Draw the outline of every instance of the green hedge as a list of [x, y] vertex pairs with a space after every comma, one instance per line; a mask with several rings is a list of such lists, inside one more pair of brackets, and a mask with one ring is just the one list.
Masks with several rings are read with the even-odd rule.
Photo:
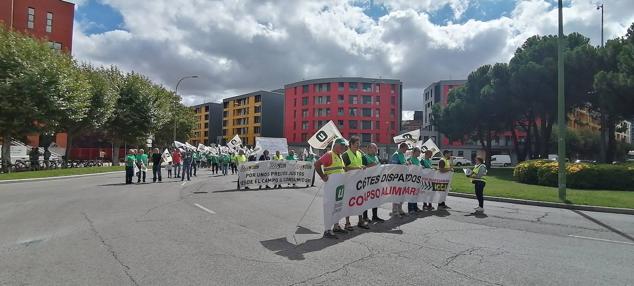
[[[569, 163], [566, 165], [567, 181], [567, 186], [571, 188], [582, 189], [634, 190], [634, 164], [599, 164], [577, 163]], [[556, 187], [558, 184], [558, 164], [556, 161], [544, 160], [532, 160], [520, 163], [515, 167], [513, 175], [516, 181], [528, 184], [533, 184]]]

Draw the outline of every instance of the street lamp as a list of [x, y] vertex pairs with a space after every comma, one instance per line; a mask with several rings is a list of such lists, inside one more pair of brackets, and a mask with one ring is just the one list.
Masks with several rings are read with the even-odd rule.
[[562, 11], [563, 9], [562, 0], [558, 0], [558, 39], [557, 43], [558, 49], [557, 54], [558, 62], [557, 61], [558, 80], [558, 128], [558, 192], [560, 200], [565, 201], [566, 199], [566, 163], [565, 158], [566, 154], [565, 147], [566, 138], [565, 129], [565, 108], [564, 85], [564, 68], [563, 47], [564, 43], [563, 24], [563, 15]]
[[600, 4], [598, 5], [597, 6], [597, 10], [601, 9], [601, 45], [603, 48], [604, 42], [604, 34], [603, 30], [604, 22], [604, 4]]
[[[192, 76], [187, 76], [180, 78], [176, 86], [175, 91], [176, 96], [178, 97], [178, 88], [181, 82], [185, 79], [194, 78], [198, 78], [198, 75], [194, 75]], [[176, 129], [177, 125], [176, 118], [174, 115], [173, 139], [173, 141], [176, 141]], [[174, 111], [176, 111], [176, 104], [174, 104]], [[179, 96], [179, 100], [180, 102], [180, 98]]]

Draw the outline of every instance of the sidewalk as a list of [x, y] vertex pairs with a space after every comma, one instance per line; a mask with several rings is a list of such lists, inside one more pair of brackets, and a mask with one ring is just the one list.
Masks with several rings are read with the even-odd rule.
[[46, 177], [38, 178], [18, 179], [4, 180], [0, 180], [0, 184], [22, 183], [40, 181], [54, 180], [67, 179], [77, 178], [91, 176], [104, 175], [120, 173], [125, 172], [123, 171], [113, 171], [111, 172], [92, 173], [90, 174], [71, 175], [65, 176]]

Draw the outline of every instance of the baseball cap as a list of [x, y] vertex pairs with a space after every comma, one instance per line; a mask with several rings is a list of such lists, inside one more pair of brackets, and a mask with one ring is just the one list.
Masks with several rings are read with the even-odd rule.
[[348, 144], [347, 140], [346, 140], [343, 138], [338, 138], [333, 142], [336, 144], [345, 145], [343, 146], [348, 146]]

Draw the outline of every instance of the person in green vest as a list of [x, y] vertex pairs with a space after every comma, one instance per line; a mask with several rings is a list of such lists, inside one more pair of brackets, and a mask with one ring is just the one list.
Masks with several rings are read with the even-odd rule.
[[[365, 165], [363, 163], [363, 153], [359, 150], [360, 144], [360, 138], [357, 136], [351, 136], [349, 142], [349, 147], [347, 151], [342, 154], [342, 159], [344, 163], [344, 170], [347, 172], [354, 170], [360, 170], [365, 169]], [[357, 226], [364, 229], [369, 229], [368, 223], [364, 220], [362, 215], [358, 215], [359, 220]], [[353, 231], [353, 227], [351, 226], [349, 217], [346, 217], [345, 229], [349, 231]]]
[[141, 183], [141, 179], [145, 184], [146, 180], [146, 176], [148, 163], [148, 158], [147, 154], [145, 154], [143, 149], [139, 149], [137, 156], [136, 154], [137, 165], [139, 169], [139, 171], [137, 174], [137, 179], [138, 177], [137, 183]]
[[[345, 139], [339, 138], [334, 141], [333, 150], [327, 152], [318, 160], [314, 164], [316, 172], [324, 182], [328, 182], [329, 175], [345, 173], [344, 164], [340, 156], [346, 151], [348, 144]], [[336, 239], [339, 237], [334, 233], [346, 233], [348, 232], [340, 227], [339, 223], [335, 223], [332, 229], [325, 230], [323, 237], [328, 238]], [[336, 191], [331, 189], [326, 191], [334, 192]]]
[[[378, 155], [378, 146], [374, 143], [370, 143], [367, 147], [367, 153], [364, 154], [363, 165], [368, 168], [380, 165], [380, 161]], [[377, 223], [381, 223], [385, 221], [378, 216], [378, 207], [374, 207], [376, 208], [372, 208], [372, 222]], [[367, 210], [363, 212], [363, 219], [369, 223], [370, 221], [368, 217], [368, 212]]]
[[[283, 161], [284, 159], [284, 158], [281, 154], [279, 150], [278, 150], [273, 157], [273, 160], [276, 161]], [[277, 184], [272, 188], [282, 188], [282, 186], [281, 184]]]
[[193, 151], [192, 156], [192, 163], [190, 171], [193, 175], [193, 176], [197, 176], [197, 170], [200, 166], [201, 155], [199, 151]]
[[[451, 153], [448, 149], [443, 151], [443, 156], [439, 162], [439, 170], [441, 173], [452, 172], [453, 170], [451, 163]], [[444, 201], [438, 204], [438, 210], [445, 209], [451, 209], [449, 206], [448, 207]], [[451, 191], [448, 188], [447, 191]]]
[[[426, 169], [432, 169], [432, 164], [431, 159], [434, 153], [430, 150], [426, 150], [424, 154], [424, 158], [421, 162], [421, 166]], [[434, 208], [431, 203], [432, 202], [427, 201], [423, 201], [423, 210], [430, 210], [430, 211], [434, 210]]]
[[[409, 165], [421, 166], [421, 162], [419, 158], [421, 154], [421, 151], [419, 147], [414, 147], [412, 150], [412, 154], [407, 160]], [[414, 214], [418, 212], [421, 212], [422, 210], [418, 208], [418, 206], [417, 202], [408, 202], [408, 213], [410, 214]]]
[[210, 169], [211, 169], [212, 165], [212, 157], [211, 153], [206, 153], [205, 155], [206, 163], [206, 167]]
[[486, 183], [486, 177], [487, 170], [483, 158], [477, 156], [476, 160], [476, 164], [473, 169], [469, 177], [471, 178], [474, 185], [476, 197], [478, 201], [478, 207], [474, 209], [476, 213], [484, 213], [483, 203], [484, 199], [483, 194]]
[[230, 166], [232, 174], [233, 175], [238, 172], [237, 171], [236, 165], [237, 167], [236, 156], [238, 156], [234, 153], [231, 153], [230, 156]]
[[229, 175], [228, 174], [228, 168], [231, 161], [230, 156], [226, 153], [222, 153], [220, 156], [219, 160], [222, 171], [223, 176]]
[[285, 160], [290, 161], [296, 161], [297, 159], [295, 153], [295, 151], [294, 150], [290, 150], [287, 156], [286, 156]]
[[136, 154], [135, 150], [131, 149], [129, 149], [127, 154], [125, 158], [125, 162], [126, 184], [132, 184], [132, 179], [134, 175], [134, 167], [136, 163]]
[[215, 154], [212, 154], [211, 157], [211, 170], [212, 174], [218, 174], [219, 168], [219, 156]]
[[[407, 143], [401, 143], [399, 146], [398, 150], [392, 155], [389, 162], [390, 164], [407, 165], [408, 163], [405, 157], [405, 154], [409, 147]], [[392, 211], [390, 215], [393, 217], [401, 217], [405, 215], [407, 215], [402, 209], [402, 203], [393, 203], [392, 207]]]
[[235, 160], [237, 165], [238, 166], [243, 163], [247, 162], [247, 158], [245, 154], [244, 150], [240, 150], [238, 154], [238, 155], [235, 156]]

